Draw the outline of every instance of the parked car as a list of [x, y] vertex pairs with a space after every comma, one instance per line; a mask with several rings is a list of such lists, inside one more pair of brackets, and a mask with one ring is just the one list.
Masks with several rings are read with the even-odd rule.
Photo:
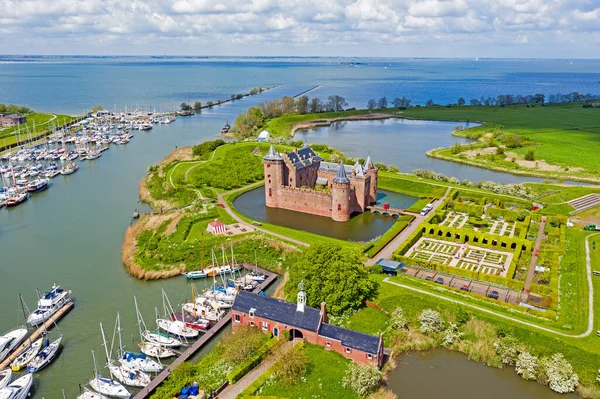
[[488, 295], [488, 297], [496, 300], [499, 298], [499, 294], [497, 290], [492, 290]]
[[435, 283], [440, 284], [444, 284], [444, 279], [441, 277], [439, 277], [435, 279]]
[[427, 276], [426, 275], [425, 280], [430, 281], [432, 280], [432, 276]]
[[461, 291], [470, 291], [470, 288], [468, 284], [463, 284], [460, 288]]

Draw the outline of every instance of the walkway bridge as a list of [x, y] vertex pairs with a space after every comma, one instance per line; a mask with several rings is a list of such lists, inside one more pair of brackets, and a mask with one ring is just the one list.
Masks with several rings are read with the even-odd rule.
[[367, 206], [364, 211], [369, 211], [373, 213], [385, 215], [390, 216], [397, 218], [401, 215], [404, 214], [411, 214], [405, 211], [405, 209], [391, 208], [392, 207], [387, 208], [383, 206], [375, 205], [371, 205], [373, 206]]

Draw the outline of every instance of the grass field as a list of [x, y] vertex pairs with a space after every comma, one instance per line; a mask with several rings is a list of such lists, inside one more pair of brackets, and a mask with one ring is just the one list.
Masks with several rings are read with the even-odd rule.
[[0, 142], [3, 147], [12, 145], [18, 142], [17, 131], [21, 132], [21, 140], [25, 139], [28, 131], [31, 137], [36, 138], [48, 132], [53, 126], [52, 122], [58, 126], [67, 123], [78, 118], [72, 116], [41, 113], [34, 113], [27, 116], [27, 124], [16, 127], [12, 127], [0, 130]]
[[290, 386], [286, 386], [280, 383], [268, 381], [260, 390], [258, 394], [262, 397], [268, 397], [270, 396], [290, 398], [320, 398], [359, 399], [358, 395], [350, 389], [342, 386], [342, 381], [350, 360], [345, 359], [342, 355], [332, 351], [327, 351], [323, 348], [319, 346], [306, 344], [302, 349], [308, 355], [309, 363], [307, 371], [303, 381], [297, 383]]
[[445, 193], [446, 189], [443, 185], [430, 184], [429, 182], [420, 180], [416, 176], [385, 172], [379, 172], [379, 178], [378, 187], [382, 189], [398, 192], [418, 197], [426, 197], [439, 198]]

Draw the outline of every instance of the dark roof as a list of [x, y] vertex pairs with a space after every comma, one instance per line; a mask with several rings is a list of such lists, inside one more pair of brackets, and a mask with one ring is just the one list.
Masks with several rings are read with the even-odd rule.
[[399, 262], [388, 259], [382, 258], [381, 258], [375, 263], [381, 265], [383, 269], [384, 268], [396, 270], [403, 268], [405, 266], [404, 263]]
[[304, 312], [300, 312], [296, 311], [297, 305], [293, 303], [244, 291], [240, 291], [237, 295], [233, 305], [233, 310], [248, 314], [251, 308], [255, 308], [254, 314], [258, 317], [264, 318], [291, 326], [317, 332], [321, 317], [319, 310], [305, 306]]
[[340, 341], [342, 346], [368, 353], [375, 355], [378, 353], [380, 339], [379, 337], [366, 334], [340, 327], [328, 324], [322, 324], [319, 335], [328, 338]]
[[348, 178], [345, 170], [345, 166], [340, 162], [337, 173], [336, 177], [333, 180], [334, 183], [347, 184], [351, 183], [350, 182], [349, 178]]
[[[325, 162], [321, 162], [319, 166], [319, 171], [327, 173], [332, 173], [337, 174], [340, 167], [341, 166], [337, 163]], [[347, 175], [353, 175], [352, 171], [353, 167], [349, 165], [344, 165], [345, 171]]]
[[292, 164], [298, 169], [301, 169], [313, 163], [313, 158], [315, 163], [324, 160], [314, 152], [311, 148], [307, 146], [299, 150], [287, 153], [287, 155]]

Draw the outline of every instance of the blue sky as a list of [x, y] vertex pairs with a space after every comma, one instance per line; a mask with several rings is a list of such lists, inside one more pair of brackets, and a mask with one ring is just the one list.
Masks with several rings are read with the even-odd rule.
[[0, 54], [88, 54], [127, 55], [150, 54], [185, 55], [299, 55], [430, 57], [487, 57], [600, 58], [600, 0], [290, 0], [0, 0]]

